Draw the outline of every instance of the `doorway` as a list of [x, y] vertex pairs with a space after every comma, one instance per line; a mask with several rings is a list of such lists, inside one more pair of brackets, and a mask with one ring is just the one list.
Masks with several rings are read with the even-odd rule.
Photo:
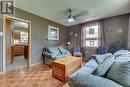
[[14, 70], [21, 68], [29, 67], [31, 64], [31, 59], [30, 52], [31, 54], [30, 45], [31, 45], [30, 42], [31, 42], [30, 35], [31, 35], [30, 33], [31, 23], [28, 21], [22, 19], [7, 16], [3, 18], [5, 19], [4, 20], [3, 23], [4, 21], [3, 36], [3, 40], [4, 38], [3, 45], [4, 45], [3, 48], [4, 51], [3, 52], [4, 57], [3, 58], [3, 70], [4, 72]]

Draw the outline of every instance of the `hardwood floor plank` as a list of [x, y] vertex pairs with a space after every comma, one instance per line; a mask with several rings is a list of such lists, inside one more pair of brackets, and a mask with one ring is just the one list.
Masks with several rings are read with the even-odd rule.
[[52, 76], [52, 68], [49, 66], [44, 64], [40, 64], [35, 66], [34, 66], [28, 69], [27, 68], [21, 69], [10, 71], [2, 75], [0, 75], [0, 87], [69, 87], [67, 82], [65, 85], [63, 82], [62, 82], [53, 77]]

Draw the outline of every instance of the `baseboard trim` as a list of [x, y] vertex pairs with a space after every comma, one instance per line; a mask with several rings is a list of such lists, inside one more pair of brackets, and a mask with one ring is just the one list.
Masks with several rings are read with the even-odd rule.
[[36, 65], [44, 63], [41, 61], [40, 62], [33, 64], [31, 64], [31, 67]]

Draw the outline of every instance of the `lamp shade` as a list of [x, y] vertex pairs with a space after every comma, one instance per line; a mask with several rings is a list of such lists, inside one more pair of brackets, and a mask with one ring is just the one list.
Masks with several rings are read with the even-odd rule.
[[70, 43], [72, 42], [67, 42], [68, 45], [72, 44]]

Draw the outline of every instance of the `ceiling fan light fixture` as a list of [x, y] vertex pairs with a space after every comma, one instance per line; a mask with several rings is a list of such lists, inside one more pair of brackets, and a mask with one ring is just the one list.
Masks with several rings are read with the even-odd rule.
[[73, 22], [75, 20], [71, 18], [72, 19], [68, 19], [69, 22]]
[[69, 22], [73, 22], [74, 21], [74, 17], [73, 16], [69, 16], [68, 19]]

